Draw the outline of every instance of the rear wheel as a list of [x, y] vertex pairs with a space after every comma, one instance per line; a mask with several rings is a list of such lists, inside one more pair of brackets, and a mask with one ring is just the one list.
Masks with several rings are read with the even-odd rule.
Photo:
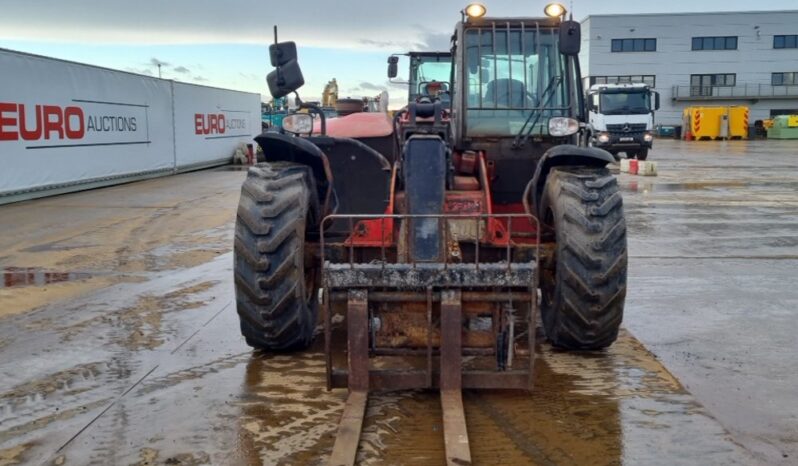
[[542, 221], [547, 228], [553, 229], [556, 242], [554, 256], [543, 264], [541, 281], [542, 301], [542, 321], [547, 338], [556, 347], [578, 350], [594, 350], [606, 347], [616, 340], [622, 319], [626, 288], [627, 262], [626, 230], [621, 197], [615, 177], [605, 168], [583, 168], [560, 167], [552, 169], [548, 176], [541, 203]]
[[306, 348], [312, 340], [318, 310], [317, 283], [317, 269], [305, 265], [305, 248], [306, 230], [315, 224], [318, 210], [312, 175], [307, 167], [289, 162], [262, 163], [250, 169], [243, 185], [237, 214], [234, 249], [234, 272], [237, 308], [240, 319], [241, 332], [250, 346], [268, 350], [292, 350]]

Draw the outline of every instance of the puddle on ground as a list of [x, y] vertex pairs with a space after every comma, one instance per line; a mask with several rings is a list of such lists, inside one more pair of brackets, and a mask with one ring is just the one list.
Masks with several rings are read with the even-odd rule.
[[772, 182], [768, 181], [757, 182], [747, 181], [725, 180], [691, 182], [669, 183], [668, 182], [658, 183], [651, 181], [635, 181], [620, 182], [622, 190], [629, 192], [668, 192], [666, 193], [723, 189], [735, 189], [765, 187], [769, 189], [794, 189], [798, 188], [798, 183], [792, 182]]
[[[676, 379], [638, 342], [623, 331], [614, 346], [604, 352], [577, 354], [557, 351], [544, 344], [538, 348], [535, 388], [531, 391], [471, 390], [464, 392], [464, 402], [474, 464], [508, 465], [529, 464], [650, 464], [657, 456], [648, 448], [656, 438], [675, 439], [686, 430], [703, 439], [683, 448], [684, 453], [668, 452], [677, 463], [700, 457], [710, 463], [727, 464], [737, 450], [723, 440], [725, 434], [694, 401]], [[238, 423], [236, 461], [245, 464], [324, 464], [333, 445], [345, 395], [345, 390], [326, 391], [323, 386], [324, 360], [321, 352], [310, 352], [291, 355], [265, 355], [256, 352], [248, 363], [240, 398], [233, 403], [241, 411], [234, 417]], [[357, 463], [364, 465], [435, 465], [445, 463], [440, 402], [438, 393], [425, 391], [376, 392], [370, 395], [357, 455]]]
[[43, 286], [51, 284], [76, 281], [85, 280], [92, 277], [92, 274], [85, 272], [63, 272], [51, 271], [35, 268], [27, 268], [9, 267], [2, 269], [2, 280], [0, 280], [0, 288], [10, 288], [34, 286]]

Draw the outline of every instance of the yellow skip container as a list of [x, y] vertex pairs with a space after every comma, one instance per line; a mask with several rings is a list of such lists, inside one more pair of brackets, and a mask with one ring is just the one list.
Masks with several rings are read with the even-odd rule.
[[705, 106], [692, 106], [685, 109], [683, 113], [683, 137], [688, 140], [725, 139], [747, 139], [749, 129], [749, 108], [744, 106], [709, 107]]

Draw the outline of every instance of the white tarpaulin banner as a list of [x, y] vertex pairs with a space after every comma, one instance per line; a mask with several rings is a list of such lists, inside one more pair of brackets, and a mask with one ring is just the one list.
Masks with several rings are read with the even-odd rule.
[[261, 132], [261, 118], [260, 95], [212, 88], [174, 82], [175, 124], [175, 131], [177, 143], [177, 164], [178, 168], [214, 161], [231, 155], [237, 146], [243, 143], [253, 143], [253, 137]]
[[117, 71], [9, 51], [0, 50], [0, 204], [4, 195], [55, 188], [147, 175], [173, 173], [176, 169], [231, 159], [237, 144], [250, 141], [260, 130], [260, 95], [184, 84]]

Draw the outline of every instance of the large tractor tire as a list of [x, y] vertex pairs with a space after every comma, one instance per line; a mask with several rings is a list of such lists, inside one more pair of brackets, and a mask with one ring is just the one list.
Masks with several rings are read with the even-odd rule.
[[552, 169], [548, 176], [541, 202], [541, 219], [545, 229], [555, 237], [556, 245], [553, 257], [542, 265], [541, 288], [542, 293], [541, 312], [545, 334], [554, 347], [572, 350], [595, 350], [607, 347], [616, 340], [622, 319], [626, 290], [627, 260], [626, 228], [621, 197], [615, 177], [605, 168], [585, 168], [560, 167]]
[[311, 231], [318, 222], [318, 203], [311, 171], [305, 166], [287, 162], [260, 164], [250, 169], [242, 188], [236, 221], [234, 251], [234, 272], [237, 309], [240, 319], [241, 332], [250, 346], [264, 350], [285, 351], [307, 348], [312, 340], [318, 312], [318, 270], [306, 264], [305, 251], [306, 231]]

